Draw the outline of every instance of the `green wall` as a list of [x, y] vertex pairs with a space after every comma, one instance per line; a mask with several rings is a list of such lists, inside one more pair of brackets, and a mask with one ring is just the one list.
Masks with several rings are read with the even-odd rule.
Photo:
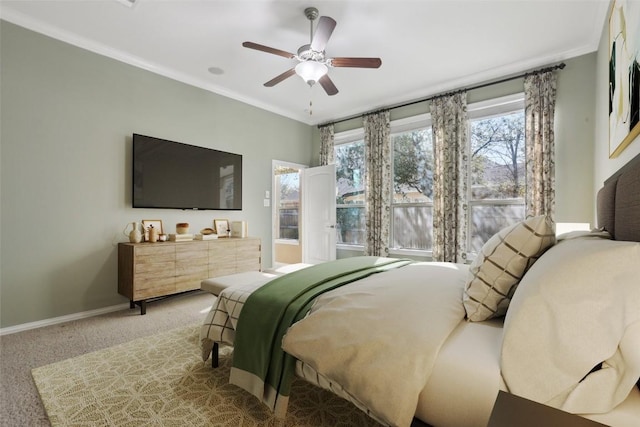
[[[144, 219], [162, 219], [167, 233], [175, 232], [176, 222], [189, 222], [194, 230], [211, 226], [214, 218], [248, 221], [250, 235], [263, 238], [263, 266], [269, 266], [271, 261], [271, 208], [263, 206], [264, 192], [271, 189], [271, 159], [310, 164], [312, 130], [309, 126], [219, 95], [175, 81], [41, 35], [4, 21], [0, 21], [1, 164], [0, 269], [0, 328], [126, 303], [126, 299], [117, 294], [117, 243], [128, 239], [121, 233], [127, 223]], [[242, 154], [244, 164], [243, 211], [194, 211], [131, 209], [131, 136], [134, 132]]]

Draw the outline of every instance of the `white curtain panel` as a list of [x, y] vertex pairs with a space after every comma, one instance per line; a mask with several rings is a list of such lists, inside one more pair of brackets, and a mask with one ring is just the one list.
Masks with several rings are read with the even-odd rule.
[[548, 215], [553, 218], [555, 203], [554, 117], [556, 97], [556, 74], [552, 70], [527, 76], [524, 81], [525, 97], [525, 127], [526, 149], [526, 216]]
[[391, 177], [390, 130], [390, 117], [389, 110], [370, 114], [364, 117], [366, 173], [365, 189], [366, 235], [364, 247], [365, 255], [380, 256], [388, 256], [389, 252], [390, 204]]
[[457, 262], [462, 263], [466, 262], [466, 250], [468, 215], [467, 195], [468, 181], [468, 122], [466, 96], [466, 92], [461, 92], [444, 96], [432, 100], [431, 109], [434, 155], [433, 246], [433, 261]]
[[334, 124], [327, 124], [329, 125], [319, 126], [320, 138], [320, 154], [319, 158], [320, 162], [320, 166], [323, 166], [335, 163], [334, 146]]

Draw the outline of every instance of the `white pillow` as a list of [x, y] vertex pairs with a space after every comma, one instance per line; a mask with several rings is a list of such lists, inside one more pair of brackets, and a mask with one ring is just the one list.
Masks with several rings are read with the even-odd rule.
[[549, 217], [543, 215], [530, 218], [499, 231], [485, 243], [480, 252], [469, 268], [469, 277], [465, 287], [463, 301], [468, 321], [482, 321], [505, 314], [512, 296], [523, 275], [544, 252], [555, 243], [555, 225]]
[[[518, 287], [505, 318], [501, 356], [502, 377], [511, 393], [574, 413], [597, 413], [608, 412], [626, 398], [640, 376], [640, 243], [585, 237], [561, 241], [544, 254], [527, 273]], [[594, 367], [598, 367], [602, 363], [601, 369], [591, 372]]]
[[591, 238], [612, 239], [611, 234], [607, 231], [596, 229], [590, 231], [582, 230], [578, 230], [570, 232], [559, 234], [556, 238], [557, 242], [564, 240], [579, 238]]

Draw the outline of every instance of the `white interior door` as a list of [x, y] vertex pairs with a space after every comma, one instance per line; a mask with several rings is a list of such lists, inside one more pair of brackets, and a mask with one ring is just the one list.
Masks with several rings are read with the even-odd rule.
[[328, 165], [301, 170], [302, 194], [302, 240], [303, 246], [302, 255], [303, 263], [316, 264], [336, 259], [336, 188], [335, 165]]

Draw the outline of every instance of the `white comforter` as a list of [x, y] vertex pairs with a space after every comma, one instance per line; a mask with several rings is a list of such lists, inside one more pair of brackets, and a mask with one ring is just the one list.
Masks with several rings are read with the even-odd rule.
[[416, 263], [398, 269], [375, 275], [327, 293], [319, 297], [305, 319], [293, 325], [283, 339], [283, 349], [311, 367], [324, 377], [339, 384], [376, 418], [386, 424], [397, 426], [409, 426], [414, 415], [420, 392], [424, 388], [442, 344], [465, 315], [462, 303], [462, 293], [468, 270], [468, 266], [446, 263]]

